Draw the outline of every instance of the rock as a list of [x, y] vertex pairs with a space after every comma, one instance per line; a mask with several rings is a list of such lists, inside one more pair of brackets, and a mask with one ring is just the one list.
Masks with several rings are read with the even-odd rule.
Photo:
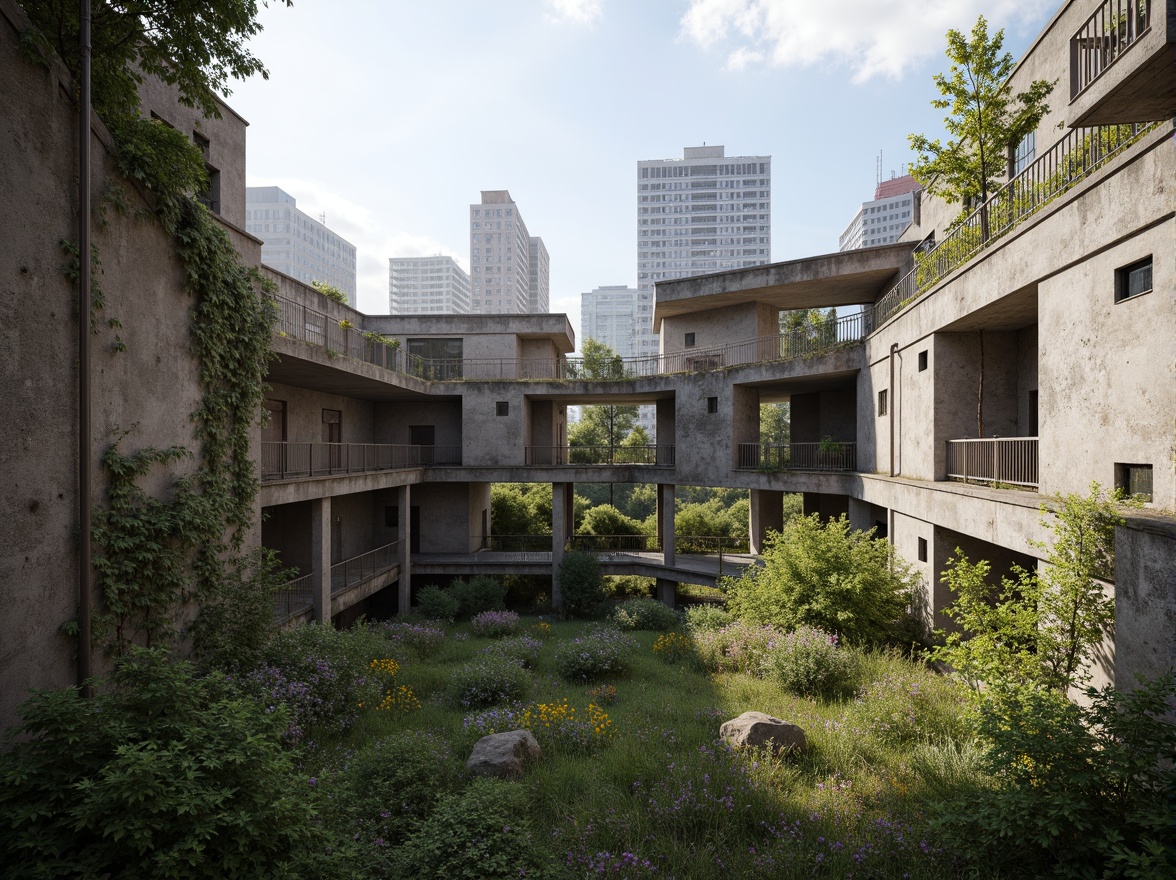
[[723, 723], [720, 728], [720, 737], [735, 749], [744, 746], [765, 746], [771, 741], [774, 755], [784, 753], [795, 755], [803, 755], [807, 750], [807, 740], [803, 729], [793, 724], [758, 711], [748, 711], [736, 718]]
[[505, 778], [521, 776], [527, 762], [537, 760], [541, 757], [541, 749], [529, 730], [515, 730], [485, 736], [476, 743], [466, 764], [467, 770], [477, 775]]

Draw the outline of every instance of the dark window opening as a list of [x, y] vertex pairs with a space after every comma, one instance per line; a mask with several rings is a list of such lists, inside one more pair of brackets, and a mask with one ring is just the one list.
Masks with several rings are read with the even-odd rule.
[[707, 397], [707, 410], [708, 414], [714, 414], [718, 412], [718, 396]]
[[509, 415], [509, 401], [498, 401], [496, 404], [496, 417], [504, 417]]
[[1153, 498], [1153, 466], [1149, 464], [1130, 464], [1116, 463], [1115, 467], [1116, 481], [1116, 487], [1129, 495], [1145, 502], [1151, 502]]
[[693, 331], [685, 334], [685, 347], [689, 348], [695, 346], [696, 342], [696, 335]]
[[925, 563], [928, 559], [928, 541], [924, 538], [920, 537], [918, 540], [918, 560]]
[[925, 371], [928, 367], [928, 351], [925, 350], [918, 353], [918, 371]]
[[885, 416], [888, 412], [888, 389], [883, 389], [878, 392], [878, 416]]
[[1115, 277], [1115, 301], [1119, 302], [1135, 296], [1150, 292], [1153, 288], [1152, 277], [1152, 256], [1116, 270]]

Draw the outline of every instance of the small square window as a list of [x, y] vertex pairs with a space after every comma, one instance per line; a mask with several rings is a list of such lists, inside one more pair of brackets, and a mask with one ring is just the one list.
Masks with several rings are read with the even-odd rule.
[[918, 353], [918, 371], [925, 371], [928, 367], [928, 351], [925, 350]]
[[496, 404], [496, 416], [500, 417], [509, 416], [509, 401], [498, 401]]
[[1151, 502], [1153, 498], [1153, 466], [1149, 464], [1128, 464], [1116, 463], [1115, 468], [1116, 487], [1132, 497], [1136, 497], [1145, 502]]
[[883, 416], [887, 415], [888, 409], [888, 389], [883, 389], [878, 392], [878, 416]]
[[1153, 286], [1152, 279], [1152, 256], [1116, 270], [1115, 277], [1115, 301], [1119, 302], [1138, 295], [1151, 292]]
[[696, 335], [693, 331], [685, 334], [685, 347], [689, 348], [695, 346], [696, 342]]
[[925, 563], [928, 559], [928, 541], [924, 538], [920, 537], [918, 540], [918, 560]]
[[708, 414], [714, 414], [718, 412], [718, 396], [707, 397], [707, 410]]

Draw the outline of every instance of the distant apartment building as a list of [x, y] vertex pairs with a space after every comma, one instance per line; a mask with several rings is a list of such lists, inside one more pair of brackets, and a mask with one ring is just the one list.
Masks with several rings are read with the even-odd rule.
[[591, 338], [608, 345], [624, 358], [637, 356], [637, 342], [638, 290], [627, 286], [600, 286], [592, 291], [581, 294], [581, 317], [580, 334], [582, 341]]
[[771, 156], [725, 156], [725, 147], [719, 146], [685, 147], [683, 158], [638, 161], [638, 290], [635, 355], [658, 354], [659, 342], [652, 323], [655, 282], [767, 264], [771, 259]]
[[839, 251], [889, 244], [898, 241], [903, 232], [912, 221], [914, 194], [921, 186], [913, 177], [907, 175], [880, 182], [877, 186], [873, 200], [863, 203], [860, 210], [839, 238]]
[[263, 264], [305, 283], [321, 281], [331, 284], [346, 294], [349, 304], [356, 305], [356, 247], [298, 208], [295, 197], [276, 186], [264, 187], [247, 187], [246, 192], [246, 230], [263, 241], [261, 260]]
[[547, 312], [549, 305], [549, 262], [547, 252], [541, 238], [530, 236], [517, 205], [506, 190], [482, 191], [480, 203], [470, 205], [470, 283], [472, 290], [472, 312], [486, 314], [517, 314]]
[[395, 257], [389, 259], [389, 314], [468, 314], [471, 308], [470, 277], [451, 256], [436, 255], [427, 257]]

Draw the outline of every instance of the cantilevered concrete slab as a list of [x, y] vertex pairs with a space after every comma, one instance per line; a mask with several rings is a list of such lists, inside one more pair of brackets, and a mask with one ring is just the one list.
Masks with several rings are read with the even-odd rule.
[[654, 327], [659, 330], [665, 317], [754, 302], [767, 303], [780, 309], [823, 308], [872, 303], [889, 291], [908, 267], [915, 242], [902, 242], [750, 268], [655, 283]]
[[490, 336], [504, 334], [523, 339], [538, 339], [549, 340], [559, 352], [568, 353], [575, 349], [575, 333], [566, 314], [446, 314], [365, 316], [364, 329], [392, 336], [441, 337], [445, 336], [460, 337]]

